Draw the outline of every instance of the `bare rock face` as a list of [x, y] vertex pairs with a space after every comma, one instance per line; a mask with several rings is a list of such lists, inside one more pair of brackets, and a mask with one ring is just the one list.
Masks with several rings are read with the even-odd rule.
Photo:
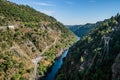
[[65, 49], [61, 49], [58, 53], [57, 55], [56, 53], [56, 59], [58, 59], [62, 54], [64, 50]]
[[112, 80], [120, 80], [120, 52], [116, 58], [115, 62], [112, 66], [112, 72], [113, 72], [112, 76]]

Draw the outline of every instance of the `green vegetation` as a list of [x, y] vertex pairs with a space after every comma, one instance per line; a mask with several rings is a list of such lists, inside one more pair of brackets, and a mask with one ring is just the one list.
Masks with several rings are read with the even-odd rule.
[[[76, 40], [76, 37], [71, 31], [64, 27], [64, 25], [57, 21], [57, 20], [50, 16], [48, 16], [38, 11], [37, 11], [29, 6], [20, 5], [4, 0], [0, 0], [0, 80], [28, 80], [32, 78], [33, 78], [34, 64], [32, 63], [32, 59], [34, 59], [37, 57], [45, 50], [46, 46], [50, 46], [49, 50], [48, 48], [43, 55], [47, 56], [47, 59], [45, 59], [39, 62], [38, 70], [39, 76], [44, 74], [47, 70], [52, 64], [53, 63], [57, 53], [62, 49], [64, 48], [64, 49], [68, 47], [73, 44]], [[14, 29], [7, 27], [11, 25], [15, 26], [14, 27]], [[51, 46], [50, 45], [54, 43], [55, 44]]]
[[88, 23], [84, 25], [66, 25], [66, 27], [70, 29], [72, 31], [78, 36], [81, 37], [85, 35], [93, 29], [98, 25], [100, 24], [100, 22], [96, 22], [98, 23], [92, 24]]
[[[107, 19], [99, 23], [99, 25], [97, 25], [95, 29], [91, 30], [87, 35], [82, 37], [80, 41], [77, 42], [74, 46], [70, 48], [67, 58], [66, 58], [62, 67], [56, 76], [56, 80], [112, 80], [112, 66], [116, 58], [116, 57], [120, 51], [120, 19], [120, 15], [118, 14], [114, 17], [109, 18], [111, 19]], [[112, 38], [110, 41], [109, 46], [109, 51], [108, 56], [105, 52], [104, 54], [104, 40], [103, 42], [102, 38], [104, 35], [108, 36]], [[82, 62], [81, 59], [81, 58], [83, 58]]]

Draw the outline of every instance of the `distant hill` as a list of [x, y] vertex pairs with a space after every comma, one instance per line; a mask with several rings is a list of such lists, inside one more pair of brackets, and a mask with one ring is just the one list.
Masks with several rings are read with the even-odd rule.
[[[35, 10], [36, 9], [34, 9], [27, 5], [20, 5], [10, 2], [6, 0], [0, 0], [0, 80], [33, 80], [34, 74], [34, 65], [33, 60], [38, 59], [42, 59], [42, 60], [38, 62], [38, 67], [37, 76], [43, 76], [47, 71], [50, 66], [51, 66], [58, 54], [59, 53], [70, 46], [71, 45], [76, 41], [76, 36], [61, 23], [56, 20], [56, 19], [52, 17]], [[46, 59], [43, 59], [45, 55]]]
[[54, 80], [119, 80], [120, 78], [120, 16], [118, 13], [116, 16], [109, 18], [111, 19], [106, 19], [98, 24], [97, 26], [86, 35], [80, 39], [77, 43], [70, 48], [69, 49], [68, 55], [67, 56], [65, 60], [64, 58], [64, 63], [62, 67], [58, 73], [58, 75], [56, 75], [56, 79]]
[[95, 28], [100, 22], [98, 22], [95, 24], [88, 23], [84, 25], [66, 25], [66, 27], [70, 29], [72, 31], [78, 36], [81, 37], [85, 35], [91, 30]]

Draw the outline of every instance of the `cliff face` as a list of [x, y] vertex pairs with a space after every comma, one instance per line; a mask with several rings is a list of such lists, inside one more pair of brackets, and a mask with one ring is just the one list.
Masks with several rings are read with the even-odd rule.
[[40, 75], [40, 76], [45, 74], [45, 72], [47, 72], [48, 67], [50, 67], [54, 61], [58, 52], [60, 52], [62, 48], [63, 49], [68, 47], [76, 41], [76, 37], [71, 31], [64, 27], [65, 26], [52, 17], [39, 12], [32, 8], [28, 6], [20, 5], [15, 4], [5, 0], [0, 0], [0, 80], [26, 80], [33, 79], [34, 71], [34, 65], [33, 60], [37, 59], [41, 59], [40, 60], [38, 63], [38, 67], [37, 76]]
[[[56, 76], [56, 80], [110, 80], [115, 79], [113, 80], [119, 79], [120, 75], [119, 74], [119, 63], [115, 62], [120, 60], [119, 59], [117, 56], [119, 52], [120, 54], [120, 19], [120, 15], [118, 14], [114, 17], [109, 18], [111, 19], [107, 19], [103, 21], [94, 29], [90, 32], [89, 31], [88, 35], [82, 37], [80, 41], [79, 41], [74, 45], [70, 48], [67, 56], [62, 67]], [[113, 78], [112, 76], [113, 74]]]
[[112, 66], [112, 80], [119, 80], [120, 78], [120, 53], [119, 53], [116, 58], [114, 64]]

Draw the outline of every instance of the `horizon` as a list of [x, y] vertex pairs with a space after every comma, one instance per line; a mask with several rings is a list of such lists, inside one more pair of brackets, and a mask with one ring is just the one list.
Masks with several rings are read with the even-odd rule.
[[38, 11], [39, 11], [53, 17], [58, 21], [64, 24], [65, 25], [83, 25], [89, 23], [95, 23], [99, 21], [102, 21], [111, 17], [111, 16], [115, 16], [118, 13], [120, 13], [120, 4], [119, 6], [120, 1], [119, 0], [113, 1], [115, 0], [23, 0], [25, 1], [21, 0], [7, 0], [13, 2], [17, 4], [29, 5], [30, 6]]

